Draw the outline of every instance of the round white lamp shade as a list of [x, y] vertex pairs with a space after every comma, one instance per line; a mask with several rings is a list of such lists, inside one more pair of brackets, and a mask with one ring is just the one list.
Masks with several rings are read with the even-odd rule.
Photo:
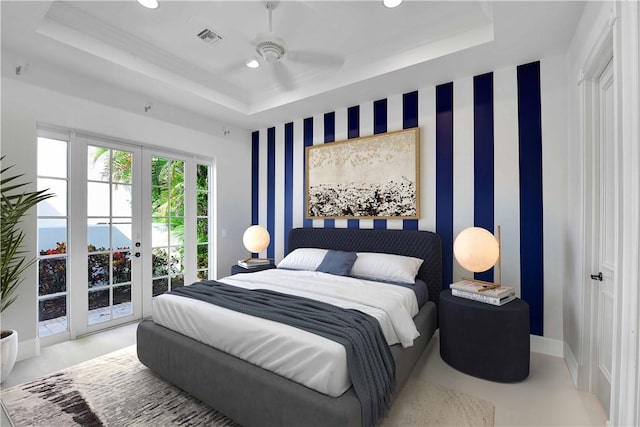
[[245, 247], [249, 252], [254, 253], [258, 253], [266, 249], [270, 242], [270, 236], [268, 231], [263, 227], [259, 225], [252, 225], [244, 232], [243, 237], [243, 243]]
[[494, 266], [499, 257], [500, 250], [498, 242], [492, 233], [483, 228], [477, 227], [470, 227], [459, 233], [455, 240], [453, 248], [455, 258], [462, 267], [471, 272], [484, 272]]

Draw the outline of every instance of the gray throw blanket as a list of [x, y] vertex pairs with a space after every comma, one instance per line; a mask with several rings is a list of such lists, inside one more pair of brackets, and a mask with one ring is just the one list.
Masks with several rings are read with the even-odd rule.
[[391, 404], [391, 395], [395, 389], [395, 364], [388, 345], [376, 319], [357, 310], [345, 309], [310, 299], [262, 289], [250, 290], [212, 281], [206, 281], [173, 290], [171, 294], [193, 298], [247, 314], [283, 323], [330, 339], [343, 345], [346, 349], [347, 363], [354, 390], [361, 404], [363, 425], [367, 427], [377, 425], [386, 414]]

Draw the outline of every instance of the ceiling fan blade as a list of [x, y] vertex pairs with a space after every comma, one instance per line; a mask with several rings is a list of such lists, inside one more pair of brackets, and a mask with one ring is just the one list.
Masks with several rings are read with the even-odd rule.
[[287, 91], [295, 89], [294, 80], [293, 76], [287, 68], [283, 63], [279, 61], [271, 65], [275, 77], [280, 86]]
[[341, 55], [320, 51], [312, 51], [307, 50], [303, 51], [290, 51], [287, 55], [288, 59], [294, 61], [305, 64], [323, 66], [331, 68], [339, 68], [344, 64], [345, 58]]

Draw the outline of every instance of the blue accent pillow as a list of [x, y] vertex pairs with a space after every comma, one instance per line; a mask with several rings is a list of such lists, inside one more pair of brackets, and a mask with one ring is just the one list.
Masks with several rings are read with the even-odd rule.
[[336, 275], [347, 276], [350, 271], [357, 258], [357, 254], [354, 252], [348, 252], [332, 250], [329, 250], [320, 264], [315, 270], [318, 271]]

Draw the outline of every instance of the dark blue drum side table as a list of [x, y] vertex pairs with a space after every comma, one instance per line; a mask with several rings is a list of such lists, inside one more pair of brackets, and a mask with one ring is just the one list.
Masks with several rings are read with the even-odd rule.
[[440, 349], [441, 358], [448, 364], [463, 373], [488, 380], [500, 382], [515, 382], [523, 380], [529, 375], [530, 349], [529, 308], [527, 303], [518, 298], [502, 306], [496, 306], [451, 295], [451, 290], [445, 290], [440, 293], [439, 309]]

